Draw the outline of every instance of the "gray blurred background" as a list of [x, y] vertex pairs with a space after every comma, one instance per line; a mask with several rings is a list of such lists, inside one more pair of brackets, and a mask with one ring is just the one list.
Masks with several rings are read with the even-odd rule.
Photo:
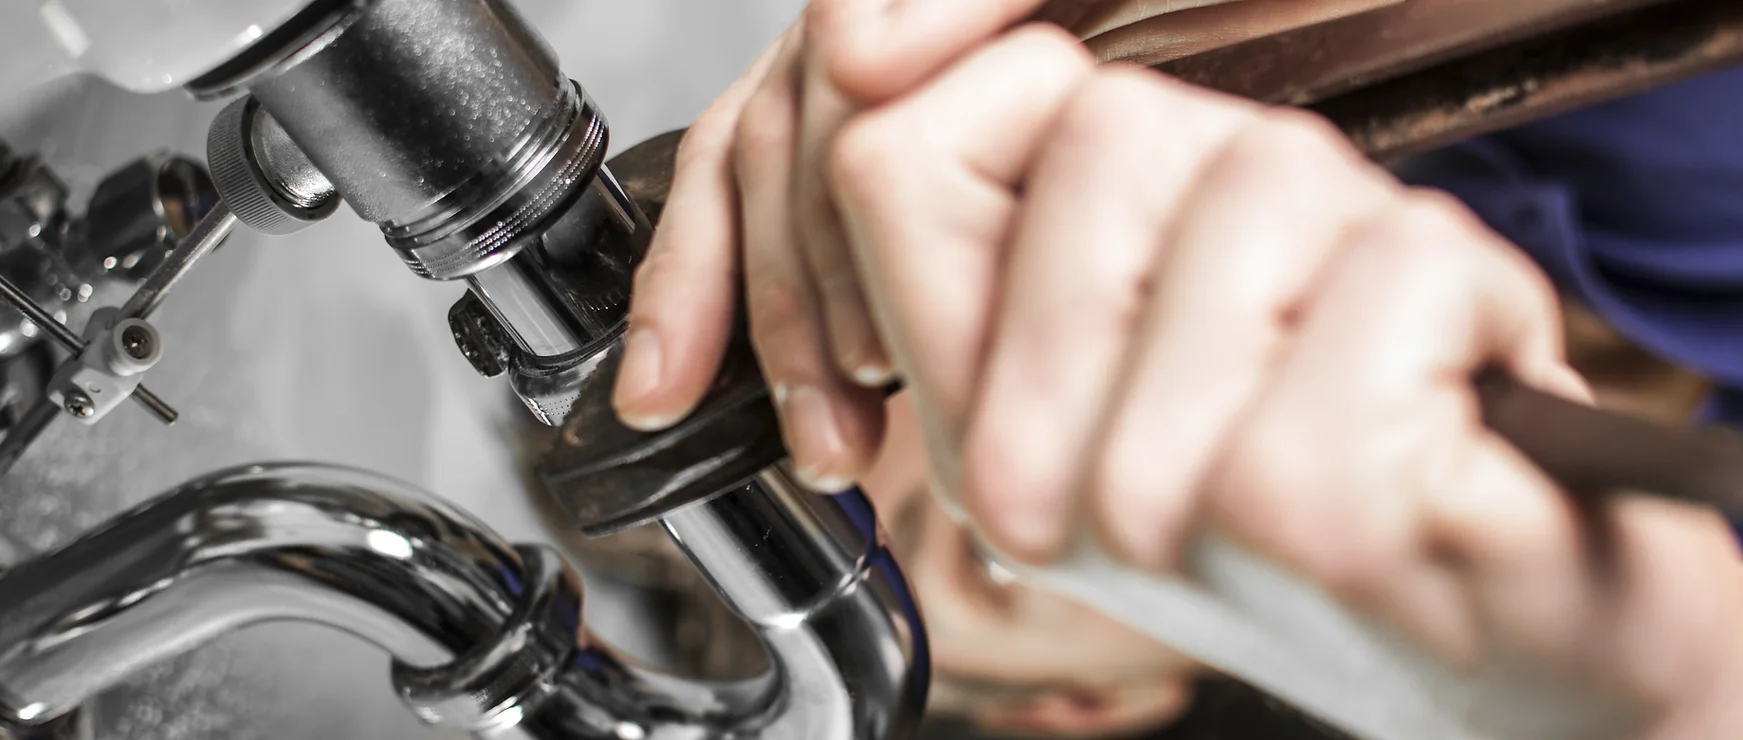
[[[418, 280], [391, 253], [374, 227], [343, 213], [292, 237], [272, 240], [242, 230], [194, 272], [154, 319], [166, 338], [168, 356], [152, 373], [150, 385], [184, 413], [182, 423], [165, 429], [129, 403], [94, 429], [62, 419], [0, 485], [0, 535], [28, 553], [48, 549], [176, 483], [219, 467], [263, 460], [297, 459], [349, 464], [381, 471], [423, 485], [481, 518], [512, 540], [547, 540], [553, 535], [522, 492], [511, 439], [519, 408], [504, 384], [478, 378], [452, 345], [445, 314], [463, 286]], [[98, 738], [409, 738], [438, 736], [417, 723], [390, 692], [385, 655], [348, 635], [279, 624], [235, 635], [185, 660], [161, 667], [102, 698], [95, 708]], [[515, 0], [611, 118], [616, 151], [655, 134], [686, 125], [796, 17], [803, 0]], [[216, 109], [177, 93], [141, 98], [80, 77], [43, 82], [51, 52], [40, 35], [23, 31], [36, 2], [0, 0], [0, 136], [18, 152], [37, 152], [68, 182], [79, 206], [103, 173], [156, 147], [203, 154], [206, 126]], [[628, 641], [625, 611], [596, 590], [588, 605], [590, 625]]]

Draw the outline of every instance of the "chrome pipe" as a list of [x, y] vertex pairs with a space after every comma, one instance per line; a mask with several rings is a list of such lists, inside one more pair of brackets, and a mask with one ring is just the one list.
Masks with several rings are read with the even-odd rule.
[[571, 354], [585, 348], [585, 341], [568, 312], [561, 310], [563, 303], [541, 277], [541, 266], [524, 255], [471, 275], [466, 278], [471, 289], [495, 317], [517, 345], [532, 356], [546, 358]]
[[667, 676], [625, 662], [587, 636], [580, 621], [582, 591], [573, 570], [549, 548], [512, 548], [474, 521], [400, 482], [355, 470], [311, 465], [265, 465], [223, 471], [185, 484], [51, 554], [0, 574], [0, 727], [46, 728], [128, 674], [244, 627], [285, 620], [327, 625], [373, 642], [394, 656], [394, 685], [413, 712], [431, 724], [501, 737], [673, 740], [783, 739], [876, 740], [900, 737], [917, 724], [926, 682], [925, 639], [902, 578], [877, 540], [874, 519], [852, 516], [854, 501], [807, 500], [775, 474], [673, 516], [667, 526], [761, 634], [773, 657], [767, 673], [720, 685]]
[[151, 272], [120, 310], [121, 318], [148, 319], [162, 303], [172, 289], [191, 272], [194, 265], [202, 260], [226, 240], [239, 222], [226, 203], [219, 201], [199, 221], [190, 233], [180, 241], [159, 266]]
[[0, 740], [93, 740], [92, 727], [84, 712], [75, 711], [44, 724], [29, 727], [0, 722]]
[[282, 61], [195, 91], [206, 95], [244, 85], [294, 144], [359, 216], [377, 224], [400, 257], [419, 275], [440, 280], [460, 279], [502, 263], [526, 246], [576, 200], [598, 169], [607, 147], [608, 127], [580, 87], [562, 75], [555, 52], [504, 0], [377, 0], [342, 4], [326, 30], [292, 44]]
[[228, 632], [266, 622], [290, 620], [325, 624], [362, 637], [410, 665], [437, 666], [496, 630], [514, 608], [512, 580], [521, 570], [518, 553], [463, 515], [432, 502], [405, 484], [358, 471], [314, 466], [255, 466], [221, 472], [190, 482], [58, 550], [0, 575], [0, 716], [27, 725], [59, 716], [138, 669], [187, 652]]
[[925, 629], [906, 581], [883, 542], [871, 505], [858, 492], [828, 498], [803, 492], [779, 466], [766, 470], [739, 489], [675, 511], [661, 520], [671, 536], [723, 599], [760, 636], [787, 691], [756, 737], [768, 740], [837, 740], [908, 737], [917, 731], [929, 686], [930, 659]]

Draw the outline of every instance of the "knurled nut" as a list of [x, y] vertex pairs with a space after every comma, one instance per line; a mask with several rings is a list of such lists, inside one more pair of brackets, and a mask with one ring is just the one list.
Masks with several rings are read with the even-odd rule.
[[460, 351], [479, 373], [486, 377], [498, 377], [507, 371], [511, 357], [510, 340], [505, 336], [495, 318], [475, 295], [468, 292], [450, 309], [449, 322], [453, 336]]
[[253, 119], [259, 104], [250, 96], [238, 100], [226, 107], [215, 117], [209, 130], [207, 160], [212, 180], [221, 198], [240, 222], [259, 232], [276, 236], [292, 234], [328, 216], [336, 209], [338, 198], [333, 198], [316, 210], [303, 209], [285, 202], [260, 170], [252, 151], [251, 134]]

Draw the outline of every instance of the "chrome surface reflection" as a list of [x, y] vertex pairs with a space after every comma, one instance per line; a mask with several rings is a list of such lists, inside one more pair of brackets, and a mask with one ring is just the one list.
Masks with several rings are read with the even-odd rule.
[[898, 738], [911, 736], [918, 728], [930, 679], [929, 649], [920, 617], [906, 582], [882, 540], [870, 505], [857, 493], [827, 498], [801, 492], [782, 469], [771, 468], [738, 490], [678, 510], [663, 519], [664, 527], [728, 605], [749, 623], [767, 647], [785, 690], [782, 704], [774, 708], [758, 737], [773, 740], [827, 738]]
[[14, 568], [0, 577], [0, 701], [23, 723], [61, 715], [92, 695], [142, 668], [190, 650], [229, 631], [266, 622], [294, 620], [329, 625], [369, 640], [410, 665], [435, 665], [494, 633], [513, 609], [519, 555], [465, 515], [427, 501], [416, 490], [387, 478], [343, 468], [275, 464], [234, 469], [195, 480], [50, 554]]
[[393, 683], [414, 713], [428, 723], [460, 730], [541, 738], [748, 738], [821, 740], [902, 737], [918, 725], [927, 679], [924, 637], [905, 584], [879, 542], [863, 500], [802, 497], [778, 472], [671, 517], [667, 527], [739, 612], [752, 622], [774, 659], [762, 676], [729, 683], [690, 682], [635, 666], [590, 641], [581, 627], [581, 585], [571, 568], [549, 549], [510, 547], [474, 520], [397, 481], [347, 468], [284, 464], [240, 467], [191, 481], [59, 550], [0, 574], [0, 722], [45, 729], [100, 692], [148, 666], [182, 654], [231, 631], [268, 622], [300, 621], [345, 630], [394, 655]]

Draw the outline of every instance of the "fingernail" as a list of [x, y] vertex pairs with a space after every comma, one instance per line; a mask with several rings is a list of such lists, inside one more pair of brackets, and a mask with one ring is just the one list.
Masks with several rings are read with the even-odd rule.
[[893, 368], [886, 364], [878, 363], [867, 363], [859, 366], [853, 370], [851, 374], [856, 384], [868, 388], [880, 388], [890, 385], [896, 378], [896, 374]]
[[630, 427], [646, 431], [662, 429], [677, 421], [639, 407], [658, 391], [662, 383], [661, 375], [663, 360], [661, 344], [657, 335], [651, 330], [644, 327], [630, 327], [625, 339], [624, 356], [613, 397], [613, 402], [623, 422]]
[[795, 476], [802, 485], [821, 493], [837, 493], [852, 487], [852, 481], [829, 470], [830, 465], [845, 455], [846, 445], [829, 400], [821, 391], [809, 386], [789, 386], [782, 384], [774, 387], [772, 392], [788, 430]]

